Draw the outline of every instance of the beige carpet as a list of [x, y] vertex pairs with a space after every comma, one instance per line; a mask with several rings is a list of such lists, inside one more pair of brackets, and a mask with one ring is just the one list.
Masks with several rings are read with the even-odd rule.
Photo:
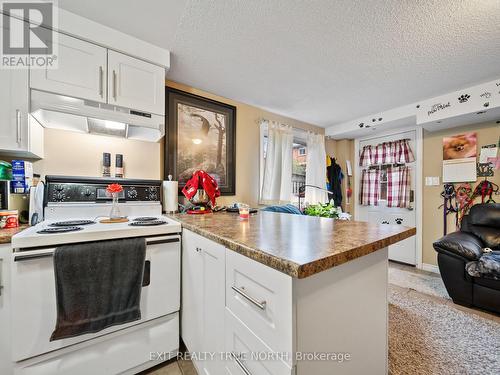
[[[403, 275], [396, 271], [397, 277], [391, 279], [391, 271], [389, 278], [390, 283], [389, 288], [389, 374], [394, 375], [407, 374], [418, 375], [479, 374], [483, 375], [500, 374], [500, 317], [492, 314], [455, 305], [449, 298], [438, 297], [443, 294], [435, 275], [408, 268], [408, 279], [404, 280]], [[413, 284], [414, 288], [407, 288], [393, 285], [392, 281], [404, 285], [415, 279], [419, 280], [418, 284]], [[428, 295], [417, 290], [431, 291]]]

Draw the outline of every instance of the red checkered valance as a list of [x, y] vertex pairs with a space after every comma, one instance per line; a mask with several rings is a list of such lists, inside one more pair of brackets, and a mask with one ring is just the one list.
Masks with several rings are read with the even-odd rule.
[[363, 147], [360, 153], [359, 166], [366, 167], [371, 165], [394, 164], [404, 164], [413, 162], [415, 159], [413, 152], [409, 143], [409, 138], [400, 140], [382, 143], [375, 146], [369, 145]]

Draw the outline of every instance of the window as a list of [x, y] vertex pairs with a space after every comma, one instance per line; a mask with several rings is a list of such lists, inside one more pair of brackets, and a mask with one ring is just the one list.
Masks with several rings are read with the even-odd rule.
[[[292, 160], [292, 178], [290, 182], [292, 194], [290, 198], [291, 202], [298, 205], [300, 187], [305, 186], [306, 172], [307, 149], [305, 133], [299, 130], [294, 130], [294, 134], [292, 152], [291, 156]], [[260, 189], [262, 188], [263, 178], [263, 173], [265, 162], [268, 136], [267, 133], [267, 125], [261, 125], [260, 160]]]
[[298, 204], [299, 192], [300, 187], [305, 186], [306, 170], [306, 153], [307, 147], [304, 140], [300, 138], [297, 134], [294, 134], [292, 154], [292, 194], [291, 201]]

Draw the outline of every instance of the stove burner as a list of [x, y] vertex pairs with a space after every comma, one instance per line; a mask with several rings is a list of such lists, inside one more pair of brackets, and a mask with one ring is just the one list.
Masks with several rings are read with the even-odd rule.
[[155, 221], [159, 219], [156, 217], [138, 217], [133, 220], [133, 221], [138, 222], [140, 222]]
[[155, 226], [160, 225], [167, 224], [167, 222], [162, 220], [158, 220], [154, 219], [156, 220], [140, 221], [134, 221], [128, 225], [132, 226]]
[[49, 226], [54, 227], [72, 227], [84, 225], [94, 224], [95, 222], [96, 221], [88, 220], [70, 220], [68, 221], [62, 221], [49, 224]]
[[47, 228], [36, 232], [39, 234], [53, 234], [69, 232], [78, 231], [83, 229], [83, 228], [75, 226], [66, 226], [62, 227], [57, 227]]

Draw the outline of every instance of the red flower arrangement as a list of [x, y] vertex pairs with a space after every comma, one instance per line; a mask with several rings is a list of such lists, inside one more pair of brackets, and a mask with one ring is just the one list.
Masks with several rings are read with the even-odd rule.
[[123, 191], [123, 189], [122, 185], [116, 183], [108, 185], [106, 189], [108, 193], [112, 194], [115, 193], [119, 193]]

